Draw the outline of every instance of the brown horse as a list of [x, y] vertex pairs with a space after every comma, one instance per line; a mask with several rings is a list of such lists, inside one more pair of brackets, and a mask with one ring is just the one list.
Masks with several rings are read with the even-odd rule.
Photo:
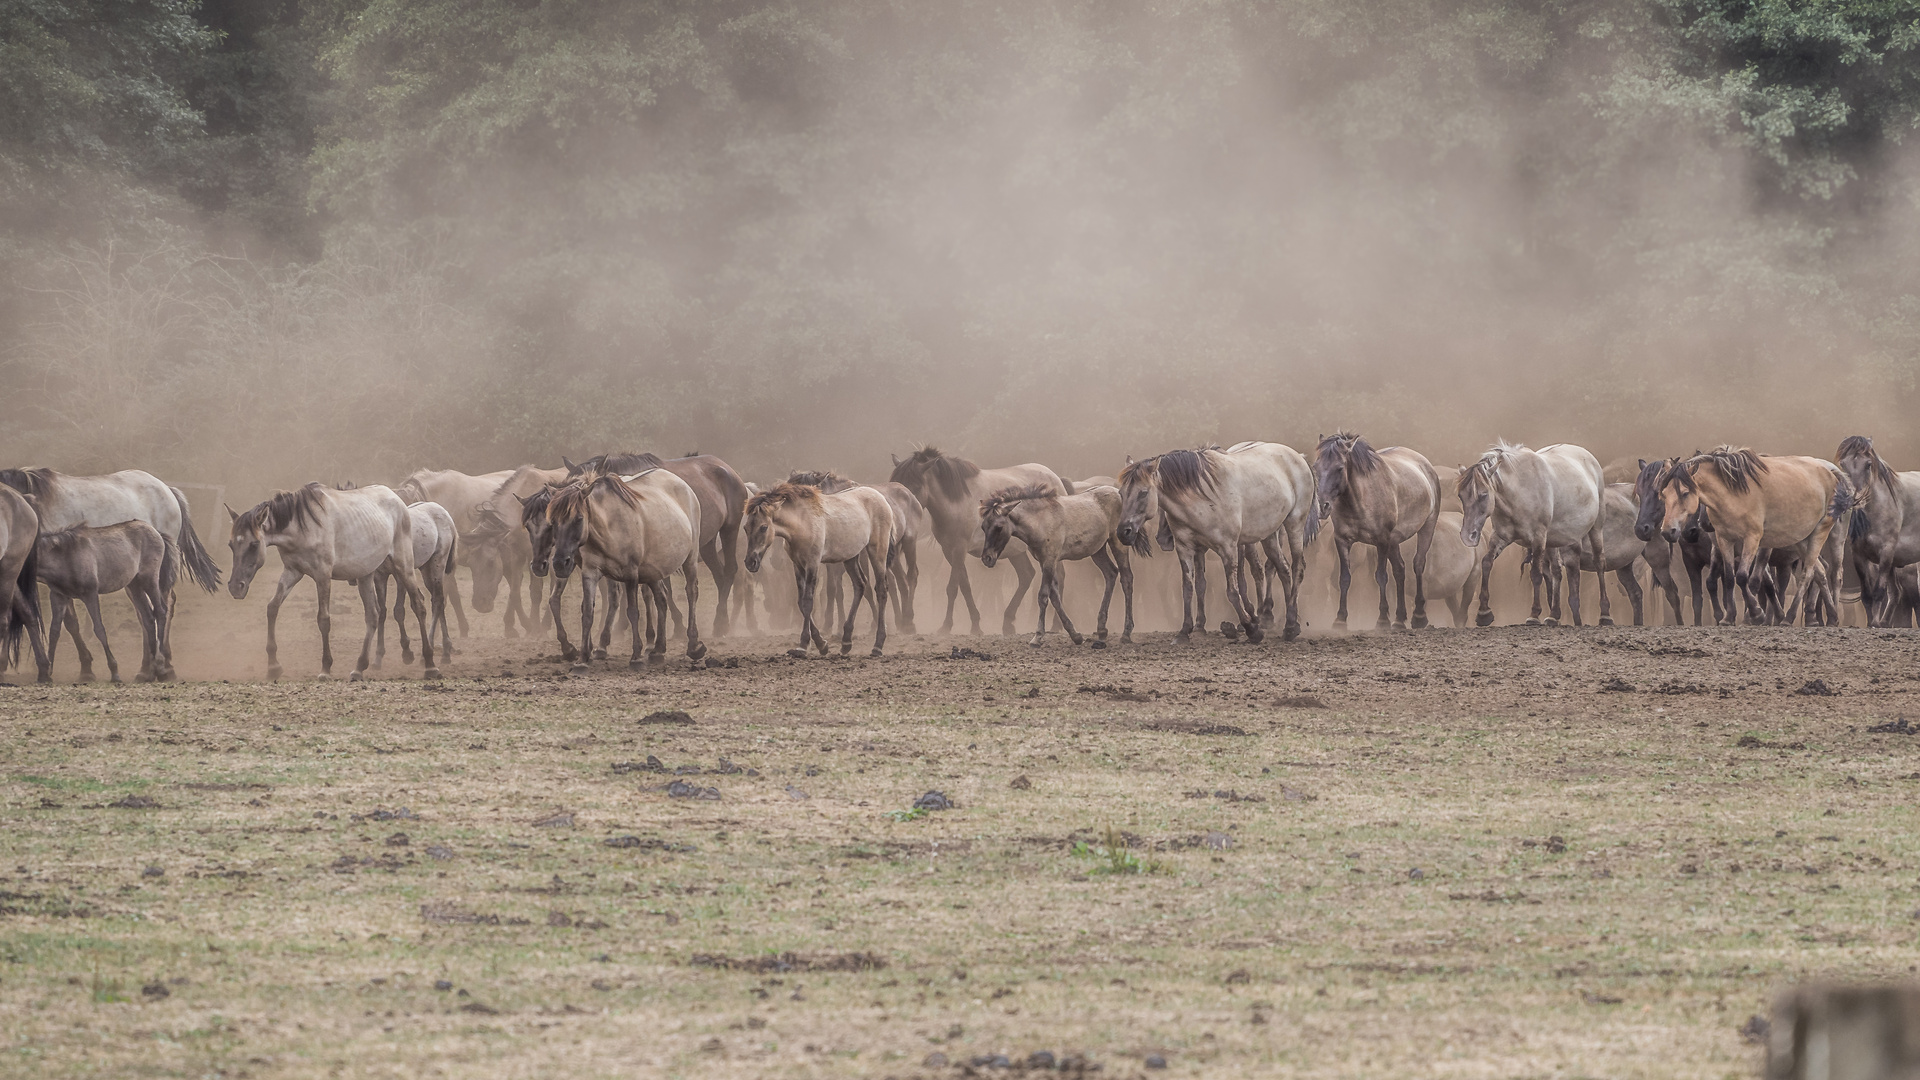
[[[1761, 456], [1750, 449], [1724, 446], [1688, 459], [1669, 459], [1653, 482], [1661, 503], [1663, 531], [1676, 532], [1703, 507], [1712, 523], [1716, 554], [1732, 568], [1734, 581], [1746, 597], [1750, 610], [1759, 611], [1761, 602], [1754, 589], [1754, 567], [1764, 550], [1789, 550], [1796, 563], [1783, 597], [1786, 616], [1791, 621], [1805, 594], [1816, 558], [1826, 545], [1834, 525], [1836, 501], [1852, 505], [1853, 487], [1833, 464], [1816, 458], [1796, 456]], [[1729, 610], [1724, 621], [1733, 621]]]
[[[111, 648], [100, 606], [100, 594], [125, 591], [133, 606], [142, 634], [142, 661], [136, 682], [169, 681], [176, 676], [169, 660], [167, 611], [179, 564], [179, 548], [144, 521], [132, 520], [105, 527], [77, 526], [55, 532], [41, 532], [36, 545], [39, 578], [48, 588], [54, 610], [65, 610], [74, 599], [85, 605], [114, 683], [121, 682], [119, 666]], [[47, 657], [50, 663], [57, 651], [61, 623], [55, 620], [48, 629]]]
[[1101, 485], [1071, 496], [1058, 496], [1041, 485], [1003, 490], [983, 502], [980, 510], [984, 537], [983, 562], [990, 567], [1016, 535], [1040, 563], [1039, 620], [1031, 645], [1041, 646], [1048, 603], [1052, 603], [1059, 623], [1076, 646], [1084, 641], [1066, 614], [1061, 593], [1061, 563], [1066, 560], [1091, 559], [1105, 578], [1105, 589], [1097, 620], [1096, 640], [1104, 642], [1108, 635], [1107, 622], [1115, 582], [1120, 582], [1124, 588], [1125, 614], [1122, 642], [1130, 642], [1133, 628], [1133, 575], [1127, 551], [1115, 536], [1122, 508], [1116, 487]]
[[[974, 635], [981, 634], [979, 611], [972, 595], [965, 559], [982, 555], [984, 542], [978, 511], [979, 504], [998, 490], [1040, 484], [1060, 495], [1070, 494], [1068, 487], [1052, 469], [1034, 462], [1000, 469], [982, 469], [972, 462], [925, 446], [903, 461], [895, 457], [891, 481], [905, 486], [925, 508], [933, 522], [933, 536], [950, 563], [946, 613], [939, 633], [951, 632], [956, 597], [964, 595]], [[1003, 635], [1015, 634], [1014, 616], [1035, 576], [1033, 561], [1024, 553], [1016, 552], [1006, 556], [1017, 577], [1017, 587], [1003, 615]]]
[[1424, 577], [1442, 498], [1435, 470], [1426, 457], [1406, 447], [1390, 447], [1375, 451], [1360, 435], [1343, 431], [1320, 439], [1314, 465], [1317, 492], [1315, 514], [1309, 519], [1307, 540], [1311, 541], [1320, 522], [1332, 518], [1334, 543], [1340, 566], [1340, 599], [1334, 629], [1347, 627], [1351, 548], [1356, 542], [1373, 546], [1385, 561], [1376, 558], [1376, 580], [1380, 596], [1377, 629], [1389, 626], [1385, 565], [1391, 564], [1396, 581], [1397, 605], [1392, 625], [1403, 630], [1409, 625], [1405, 591], [1407, 569], [1399, 547], [1407, 538], [1418, 537], [1413, 562], [1415, 593], [1411, 627], [1418, 630], [1428, 626]]
[[781, 541], [793, 564], [802, 619], [800, 648], [792, 651], [803, 657], [809, 640], [825, 655], [829, 650], [812, 616], [821, 564], [844, 563], [853, 589], [841, 635], [841, 655], [850, 653], [855, 620], [861, 603], [869, 595], [869, 573], [876, 634], [871, 656], [881, 656], [884, 645], [887, 575], [894, 530], [891, 506], [885, 496], [871, 487], [857, 486], [829, 495], [810, 485], [783, 483], [750, 499], [746, 512], [747, 551], [744, 564], [750, 573], [757, 573], [768, 550]]
[[[707, 567], [716, 584], [717, 608], [713, 628], [714, 636], [726, 636], [730, 628], [729, 598], [739, 569], [738, 546], [747, 494], [745, 482], [731, 466], [717, 456], [694, 453], [683, 457], [663, 460], [650, 453], [620, 453], [601, 455], [578, 465], [562, 459], [572, 476], [585, 471], [602, 471], [628, 476], [652, 468], [662, 468], [689, 484], [699, 501], [701, 510], [700, 561]], [[749, 629], [757, 629], [749, 608]]]
[[[708, 650], [699, 639], [695, 609], [698, 592], [696, 564], [700, 526], [700, 502], [690, 486], [668, 470], [656, 469], [630, 477], [599, 473], [584, 474], [553, 495], [545, 513], [553, 531], [551, 565], [556, 577], [567, 577], [577, 565], [584, 571], [581, 614], [583, 645], [591, 645], [595, 574], [625, 585], [625, 609], [632, 633], [631, 668], [645, 667], [648, 657], [664, 658], [666, 631], [664, 619], [657, 622], [651, 649], [643, 649], [639, 588], [649, 588], [663, 611], [671, 573], [678, 571], [685, 575], [687, 657], [699, 661]], [[575, 673], [587, 670], [584, 655], [573, 665]]]
[[[1733, 579], [1730, 570], [1715, 557], [1711, 526], [1703, 507], [1679, 527], [1664, 536], [1680, 559], [1689, 578], [1695, 626], [1701, 625], [1703, 617], [1703, 574], [1705, 596], [1711, 602], [1716, 624], [1721, 623], [1723, 610], [1731, 620]], [[1634, 482], [1633, 498], [1637, 506], [1634, 535], [1640, 542], [1650, 542], [1660, 535], [1664, 508], [1656, 490], [1668, 462], [1657, 459], [1651, 462], [1640, 459], [1638, 473]], [[1676, 614], [1676, 622], [1684, 623]]]
[[1852, 435], [1839, 444], [1836, 460], [1865, 502], [1853, 516], [1847, 535], [1870, 626], [1887, 626], [1895, 593], [1892, 589], [1893, 572], [1902, 566], [1920, 563], [1920, 472], [1895, 472], [1878, 454], [1870, 437]]

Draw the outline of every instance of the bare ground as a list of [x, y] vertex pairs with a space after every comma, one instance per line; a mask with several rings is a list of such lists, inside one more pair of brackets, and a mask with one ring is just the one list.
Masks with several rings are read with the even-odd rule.
[[[898, 638], [886, 659], [790, 661], [786, 636], [714, 641], [715, 669], [605, 667], [570, 679], [547, 642], [505, 641], [489, 618], [436, 686], [404, 677], [395, 657], [373, 682], [261, 682], [257, 607], [196, 599], [182, 612], [183, 674], [236, 682], [0, 689], [0, 1073], [14, 1075], [956, 1076], [1044, 1051], [1119, 1076], [1752, 1076], [1761, 1051], [1740, 1032], [1777, 986], [1804, 977], [1888, 978], [1912, 973], [1920, 875], [1912, 794], [1920, 788], [1920, 738], [1866, 729], [1920, 713], [1912, 633], [1858, 630], [1637, 628], [1390, 632], [1251, 646], [1153, 636], [1102, 651], [1011, 638]], [[312, 671], [312, 635], [294, 601], [283, 624], [288, 671]], [[342, 675], [357, 648], [357, 609], [334, 618]], [[958, 808], [901, 814], [930, 789]], [[1100, 856], [1110, 828], [1126, 849]]]

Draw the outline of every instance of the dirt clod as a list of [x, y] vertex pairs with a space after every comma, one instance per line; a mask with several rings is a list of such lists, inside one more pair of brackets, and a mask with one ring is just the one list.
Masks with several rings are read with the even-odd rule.
[[575, 822], [575, 812], [564, 810], [559, 810], [532, 822], [534, 828], [571, 828]]
[[641, 725], [692, 725], [696, 721], [684, 710], [660, 710], [649, 713], [635, 722]]
[[942, 811], [957, 808], [957, 804], [948, 798], [942, 791], [928, 791], [913, 803], [913, 809], [931, 811]]
[[1023, 791], [1030, 790], [1033, 786], [1031, 780], [1024, 774], [1014, 778], [1009, 783], [1010, 788]]
[[798, 972], [863, 972], [884, 970], [889, 964], [886, 958], [874, 952], [851, 952], [835, 954], [809, 955], [788, 952], [779, 954], [737, 959], [719, 954], [693, 953], [688, 960], [691, 966], [727, 971], [740, 971], [760, 974]]
[[142, 795], [128, 795], [106, 805], [111, 808], [132, 809], [147, 809], [160, 808], [162, 804], [156, 799]]
[[669, 797], [715, 801], [721, 799], [721, 794], [717, 787], [695, 785], [682, 780], [675, 780], [667, 786], [666, 791]]

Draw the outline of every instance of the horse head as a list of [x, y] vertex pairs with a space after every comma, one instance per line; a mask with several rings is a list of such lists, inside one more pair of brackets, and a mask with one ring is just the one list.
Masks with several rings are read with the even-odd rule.
[[1486, 523], [1491, 513], [1494, 489], [1497, 482], [1499, 462], [1493, 451], [1473, 464], [1460, 467], [1456, 483], [1456, 491], [1462, 506], [1462, 522], [1460, 534], [1462, 543], [1471, 548], [1478, 546]]
[[982, 563], [989, 568], [993, 567], [1004, 552], [1007, 545], [1018, 531], [1012, 517], [1015, 508], [1027, 500], [1052, 497], [1053, 491], [1044, 485], [1033, 485], [1025, 487], [1011, 487], [995, 493], [980, 504], [981, 527], [983, 536]]
[[1638, 507], [1635, 526], [1635, 536], [1642, 542], [1650, 542], [1660, 529], [1663, 508], [1659, 494], [1662, 478], [1670, 463], [1667, 459], [1657, 459], [1651, 462], [1639, 458], [1639, 468], [1634, 484], [1633, 495]]
[[1122, 544], [1130, 547], [1145, 558], [1152, 555], [1147, 523], [1159, 514], [1158, 481], [1159, 457], [1152, 457], [1137, 462], [1129, 456], [1125, 467], [1119, 475], [1121, 510], [1116, 536]]
[[235, 511], [229, 506], [225, 506], [230, 516], [231, 532], [229, 544], [232, 557], [232, 563], [228, 584], [230, 595], [237, 600], [245, 599], [252, 580], [264, 563], [265, 542], [263, 520], [268, 503], [263, 502], [243, 514]]
[[1670, 541], [1681, 540], [1690, 543], [1698, 541], [1705, 516], [1697, 483], [1693, 474], [1693, 462], [1675, 458], [1669, 460], [1657, 482], [1655, 492], [1660, 510], [1661, 530]]
[[783, 482], [764, 492], [754, 495], [745, 505], [742, 528], [747, 540], [747, 549], [742, 562], [749, 573], [757, 573], [774, 542], [785, 537], [789, 528], [782, 519], [801, 503], [810, 502], [817, 506], [820, 494], [818, 488], [791, 482]]

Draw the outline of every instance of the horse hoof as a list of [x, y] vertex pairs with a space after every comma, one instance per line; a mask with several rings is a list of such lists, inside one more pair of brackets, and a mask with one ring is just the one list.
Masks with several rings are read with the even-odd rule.
[[403, 665], [411, 665], [414, 661], [414, 654], [409, 650], [404, 650], [401, 655]]
[[442, 676], [440, 670], [436, 667], [428, 667], [423, 670], [422, 675], [422, 680], [439, 680]]
[[356, 670], [349, 675], [348, 682], [359, 682], [364, 681], [364, 674], [360, 671]]
[[1559, 619], [1554, 617], [1549, 617], [1543, 620], [1541, 624], [1547, 627], [1557, 627], [1561, 625]]
[[1238, 635], [1238, 630], [1232, 623], [1223, 621], [1220, 625], [1220, 633], [1230, 642], [1237, 641]]
[[509, 640], [516, 639], [521, 635], [510, 625], [505, 628], [504, 637]]
[[1411, 627], [1416, 630], [1425, 629], [1430, 626], [1429, 620], [1424, 616], [1415, 616], [1411, 623]]
[[283, 670], [281, 666], [277, 664], [271, 664], [267, 672], [269, 679], [277, 679], [281, 677]]
[[1347, 629], [1347, 621], [1344, 619], [1336, 619], [1332, 625], [1332, 629], [1336, 631], [1343, 632]]
[[1536, 617], [1531, 617], [1524, 621], [1523, 625], [1532, 626], [1538, 626], [1542, 625], [1542, 621]]
[[114, 685], [123, 685], [122, 678], [117, 674], [110, 676], [110, 683]]
[[705, 657], [708, 651], [707, 646], [701, 642], [696, 642], [688, 648], [686, 656], [693, 660], [699, 660]]
[[1109, 647], [1107, 642], [1103, 640], [1096, 640], [1088, 644], [1091, 650], [1103, 650]]
[[1190, 643], [1190, 634], [1185, 631], [1177, 633], [1174, 640], [1178, 644], [1186, 644]]
[[589, 669], [588, 665], [584, 663], [574, 663], [570, 669], [570, 673], [577, 675], [588, 673]]
[[1084, 644], [1084, 639], [1083, 635], [1076, 633], [1071, 633], [1070, 637], [1074, 645], [1078, 646]]
[[1258, 627], [1257, 624], [1250, 624], [1244, 628], [1246, 637], [1249, 643], [1258, 644], [1264, 641], [1265, 636], [1265, 632]]
[[1288, 623], [1284, 629], [1283, 634], [1283, 641], [1289, 642], [1299, 639], [1301, 632], [1301, 627], [1296, 623]]
[[841, 646], [839, 655], [842, 657], [850, 656], [852, 646], [848, 643]]
[[786, 653], [787, 657], [799, 660], [805, 660], [810, 658], [810, 653], [804, 648], [789, 649]]
[[634, 671], [644, 670], [648, 665], [646, 658], [634, 658], [629, 660], [628, 669]]
[[590, 657], [595, 660], [605, 660], [607, 657], [607, 651], [603, 648], [595, 648]]
[[1408, 629], [1407, 623], [1396, 621], [1392, 623], [1392, 629], [1403, 631]]
[[872, 648], [869, 655], [872, 658], [879, 658], [883, 656], [883, 650], [877, 646]]
[[1100, 629], [1095, 635], [1097, 640], [1102, 641], [1107, 641], [1109, 634], [1106, 629]]
[[1607, 627], [1616, 625], [1611, 616], [1603, 616], [1599, 619], [1598, 626]]
[[89, 670], [83, 670], [76, 679], [76, 682], [83, 683], [89, 683], [97, 681], [94, 673]]
[[1043, 646], [1043, 641], [1039, 635], [1035, 635], [1029, 642], [1030, 647], [1039, 648]]
[[1490, 612], [1481, 612], [1476, 615], [1475, 621], [1475, 625], [1479, 627], [1489, 627], [1493, 625], [1494, 621], [1494, 615]]
[[313, 678], [314, 681], [319, 682], [334, 681], [329, 672], [324, 671], [316, 674]]
[[149, 672], [144, 671], [139, 673], [135, 676], [136, 683], [150, 683], [158, 681], [158, 677], [154, 674]]

